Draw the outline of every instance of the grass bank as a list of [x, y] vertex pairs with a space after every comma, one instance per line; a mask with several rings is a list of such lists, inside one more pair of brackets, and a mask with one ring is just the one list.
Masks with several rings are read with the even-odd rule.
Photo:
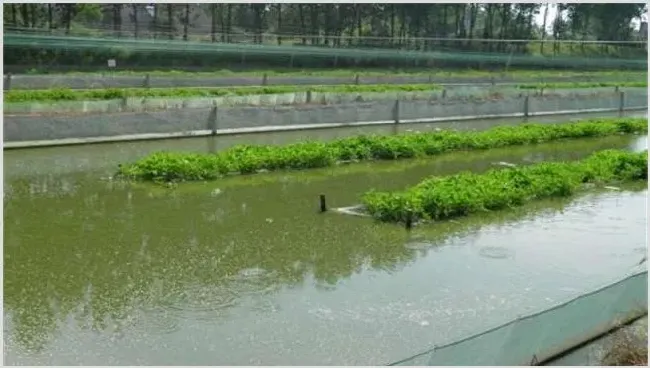
[[331, 68], [308, 68], [304, 69], [292, 68], [256, 69], [233, 70], [229, 69], [188, 71], [171, 69], [165, 70], [151, 70], [145, 69], [141, 70], [93, 71], [89, 72], [71, 71], [59, 71], [49, 72], [43, 69], [34, 68], [29, 70], [26, 74], [31, 75], [39, 75], [56, 74], [81, 76], [102, 74], [130, 76], [148, 74], [152, 76], [220, 77], [238, 77], [286, 76], [345, 77], [364, 76], [368, 77], [381, 76], [429, 76], [441, 78], [467, 78], [488, 77], [526, 78], [591, 77], [595, 78], [610, 77], [633, 77], [637, 76], [646, 80], [647, 73], [640, 71], [599, 71], [539, 70], [510, 70], [506, 72], [485, 70], [467, 69], [400, 68], [347, 68], [343, 69]]
[[648, 332], [647, 315], [640, 323], [626, 326], [614, 333], [609, 342], [604, 348], [604, 355], [600, 363], [604, 366], [648, 366]]
[[641, 81], [633, 82], [573, 82], [551, 83], [543, 83], [521, 84], [517, 86], [520, 89], [538, 89], [542, 88], [547, 89], [569, 89], [588, 88], [611, 87], [643, 88], [648, 86], [646, 79]]
[[611, 119], [599, 119], [559, 124], [528, 124], [516, 126], [503, 126], [484, 131], [447, 131], [401, 134], [389, 136], [361, 136], [345, 138], [327, 142], [303, 142], [284, 146], [248, 145], [238, 146], [216, 154], [202, 154], [163, 152], [155, 153], [131, 164], [121, 166], [118, 174], [127, 178], [154, 181], [185, 181], [212, 180], [234, 173], [247, 174], [265, 171], [318, 168], [332, 166], [341, 162], [417, 158], [464, 150], [475, 150], [531, 144], [569, 139], [647, 132], [648, 127], [646, 118], [615, 118]]
[[406, 222], [422, 220], [443, 220], [466, 216], [477, 212], [495, 211], [518, 206], [534, 200], [549, 198], [570, 196], [588, 184], [598, 184], [630, 181], [647, 180], [647, 151], [638, 153], [616, 150], [604, 150], [578, 162], [553, 162], [515, 168], [491, 170], [484, 174], [464, 173], [443, 177], [433, 177], [403, 191], [393, 192], [370, 191], [363, 196], [362, 202], [369, 214], [380, 221], [391, 222]]
[[349, 93], [396, 92], [432, 91], [442, 89], [440, 85], [430, 84], [386, 85], [380, 84], [376, 85], [344, 85], [322, 86], [262, 86], [240, 87], [202, 88], [154, 88], [150, 89], [142, 88], [112, 89], [83, 90], [61, 89], [39, 90], [15, 90], [4, 92], [4, 103], [31, 102], [82, 101], [93, 100], [107, 100], [134, 97], [148, 98], [163, 97], [181, 98], [259, 95], [290, 93], [312, 91], [312, 92]]
[[[375, 85], [344, 85], [322, 86], [262, 86], [240, 87], [202, 88], [155, 88], [99, 89], [83, 90], [61, 89], [37, 90], [17, 90], [5, 91], [4, 98], [4, 103], [39, 102], [76, 101], [103, 100], [108, 100], [132, 97], [145, 98], [180, 98], [261, 95], [304, 92], [308, 91], [324, 93], [361, 93], [384, 92], [413, 92], [442, 90], [443, 86], [432, 84], [408, 84], [402, 85], [379, 84]], [[552, 83], [526, 84], [514, 86], [515, 88], [528, 89], [569, 89], [611, 87], [647, 87], [647, 81], [637, 82]]]

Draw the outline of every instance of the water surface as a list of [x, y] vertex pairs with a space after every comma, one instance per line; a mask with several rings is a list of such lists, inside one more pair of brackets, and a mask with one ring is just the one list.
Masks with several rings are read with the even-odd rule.
[[300, 172], [237, 177], [209, 183], [195, 183], [172, 188], [114, 182], [105, 178], [110, 169], [61, 174], [56, 168], [5, 174], [4, 320], [6, 364], [162, 365], [315, 364], [385, 364], [507, 321], [518, 315], [537, 311], [625, 276], [645, 253], [645, 187], [592, 193], [574, 199], [539, 202], [517, 210], [419, 228], [410, 233], [398, 226], [379, 224], [372, 220], [316, 211], [318, 194], [326, 193], [331, 206], [356, 204], [360, 195], [370, 188], [395, 189], [416, 183], [431, 174], [446, 174], [463, 170], [484, 171], [500, 161], [526, 163], [552, 159], [578, 159], [602, 148], [647, 148], [646, 137], [611, 137], [602, 139], [446, 155], [426, 161], [387, 162]]

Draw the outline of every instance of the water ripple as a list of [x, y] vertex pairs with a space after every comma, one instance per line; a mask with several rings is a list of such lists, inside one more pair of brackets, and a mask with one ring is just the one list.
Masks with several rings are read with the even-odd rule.
[[515, 252], [514, 250], [505, 247], [491, 246], [483, 246], [485, 247], [480, 247], [478, 252], [481, 257], [496, 259], [510, 259], [514, 258]]
[[222, 288], [193, 285], [184, 285], [181, 290], [173, 291], [165, 297], [161, 304], [161, 306], [174, 315], [181, 318], [187, 317], [188, 314], [192, 318], [200, 320], [211, 320], [223, 313], [227, 309], [236, 305], [237, 294], [231, 288]]

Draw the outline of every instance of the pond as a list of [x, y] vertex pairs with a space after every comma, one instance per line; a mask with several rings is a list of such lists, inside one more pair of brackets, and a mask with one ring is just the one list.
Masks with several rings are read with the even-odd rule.
[[327, 194], [330, 206], [352, 206], [367, 189], [396, 189], [417, 183], [429, 174], [443, 175], [464, 170], [483, 171], [502, 161], [520, 164], [546, 160], [577, 159], [604, 148], [645, 149], [648, 138], [624, 136], [446, 155], [425, 161], [384, 162], [308, 171], [236, 177], [209, 183], [192, 183], [173, 188], [109, 181], [113, 165], [97, 165], [98, 170], [77, 169], [73, 160], [62, 173], [61, 166], [29, 165], [29, 160], [17, 161], [5, 171], [4, 313], [5, 364], [38, 365], [327, 365], [381, 365], [407, 357], [431, 347], [476, 333], [525, 314], [535, 312], [625, 276], [645, 254], [646, 204], [647, 187], [634, 186], [620, 192], [594, 192], [571, 199], [538, 202], [520, 209], [405, 231], [401, 227], [333, 213], [317, 214], [318, 194]]

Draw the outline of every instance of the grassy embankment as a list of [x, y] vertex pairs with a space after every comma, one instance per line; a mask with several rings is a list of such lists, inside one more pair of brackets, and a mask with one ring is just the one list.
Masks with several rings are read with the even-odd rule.
[[[642, 71], [604, 71], [544, 70], [510, 70], [506, 72], [485, 70], [465, 69], [397, 68], [347, 68], [343, 69], [331, 68], [308, 68], [304, 69], [292, 68], [275, 68], [269, 69], [234, 70], [226, 69], [207, 71], [165, 70], [123, 70], [109, 71], [110, 75], [139, 75], [148, 74], [152, 76], [222, 77], [243, 77], [282, 76], [286, 77], [295, 76], [336, 77], [353, 77], [357, 75], [361, 77], [390, 76], [429, 76], [441, 78], [478, 78], [482, 77], [535, 78], [553, 78], [590, 77], [594, 78], [611, 77], [639, 77], [643, 80], [647, 79], [647, 73]], [[101, 72], [93, 71], [89, 72], [79, 71], [54, 71], [50, 73], [46, 70], [34, 68], [30, 70], [25, 74], [34, 75], [60, 74], [67, 75], [95, 75]]]
[[503, 126], [483, 131], [446, 131], [419, 133], [410, 133], [387, 136], [359, 136], [340, 139], [328, 142], [304, 142], [283, 146], [246, 145], [234, 147], [216, 154], [206, 154], [161, 152], [152, 154], [138, 161], [120, 167], [119, 174], [127, 178], [154, 181], [192, 181], [213, 180], [233, 173], [246, 174], [275, 170], [321, 168], [335, 165], [340, 162], [382, 160], [391, 160], [426, 157], [454, 151], [465, 151], [531, 144], [562, 140], [644, 132], [648, 131], [647, 118], [615, 118], [613, 119], [596, 119], [585, 121], [560, 124], [528, 124], [516, 126]]
[[614, 333], [610, 341], [605, 347], [604, 355], [600, 364], [606, 366], [648, 366], [648, 319], [646, 310], [646, 317], [639, 322], [622, 328]]
[[647, 315], [640, 323], [624, 327], [618, 331], [614, 332], [612, 337], [608, 344], [606, 344], [603, 358], [600, 365], [607, 366], [648, 366], [648, 332]]
[[[4, 103], [47, 102], [103, 100], [119, 99], [131, 97], [152, 98], [177, 98], [264, 95], [273, 94], [304, 92], [308, 91], [324, 93], [357, 93], [390, 92], [413, 92], [432, 91], [444, 89], [442, 85], [428, 84], [410, 84], [402, 85], [379, 84], [375, 85], [344, 85], [322, 86], [261, 86], [239, 87], [203, 88], [149, 88], [105, 89], [76, 90], [66, 89], [32, 90], [13, 90], [4, 92]], [[612, 87], [647, 87], [647, 80], [638, 82], [610, 82], [556, 83], [522, 84], [513, 87], [527, 90], [534, 89], [570, 89]]]
[[519, 206], [535, 200], [558, 197], [567, 197], [584, 188], [586, 184], [602, 184], [631, 181], [647, 180], [647, 151], [639, 153], [617, 150], [608, 150], [598, 152], [587, 158], [576, 162], [551, 162], [513, 168], [492, 170], [482, 174], [476, 174], [468, 172], [442, 177], [431, 177], [414, 186], [402, 191], [392, 192], [370, 191], [363, 196], [362, 203], [369, 214], [380, 221], [404, 223], [408, 224], [421, 220], [444, 220], [466, 216], [476, 213], [501, 210]]

